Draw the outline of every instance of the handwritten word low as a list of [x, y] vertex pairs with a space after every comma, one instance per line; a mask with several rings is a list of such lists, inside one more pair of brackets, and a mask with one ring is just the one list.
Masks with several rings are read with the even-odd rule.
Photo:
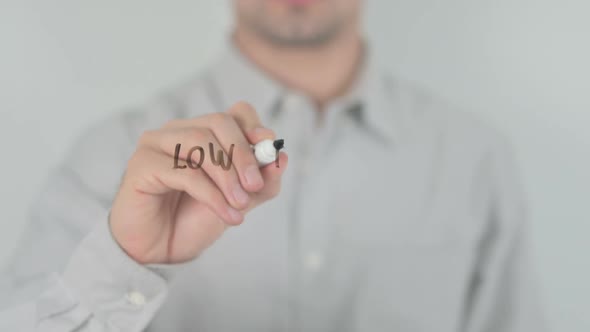
[[[200, 146], [195, 146], [191, 148], [188, 152], [186, 160], [187, 165], [179, 165], [179, 158], [181, 147], [181, 143], [176, 144], [174, 158], [174, 169], [185, 169], [187, 166], [192, 169], [199, 169], [204, 161], [205, 157], [205, 150]], [[217, 166], [221, 166], [223, 170], [229, 170], [231, 167], [233, 154], [234, 144], [231, 144], [229, 149], [227, 163], [226, 163], [224, 157], [225, 153], [222, 149], [217, 151], [217, 157], [216, 159], [213, 143], [209, 143], [209, 148], [210, 158], [213, 165]], [[199, 153], [199, 157], [197, 162], [195, 163], [193, 158], [193, 154], [198, 151]]]

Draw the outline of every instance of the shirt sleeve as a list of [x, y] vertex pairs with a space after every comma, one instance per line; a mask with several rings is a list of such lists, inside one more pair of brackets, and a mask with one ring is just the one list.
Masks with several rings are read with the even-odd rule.
[[0, 326], [2, 331], [27, 331], [31, 330], [48, 331], [141, 331], [147, 326], [163, 302], [167, 293], [167, 284], [170, 279], [172, 268], [143, 266], [134, 261], [120, 248], [111, 235], [107, 217], [96, 223], [95, 228], [84, 238], [72, 254], [62, 274], [53, 273], [45, 278], [45, 289], [31, 301], [3, 311], [0, 315]]
[[[133, 261], [118, 245], [111, 235], [107, 220], [113, 197], [116, 193], [128, 159], [133, 153], [137, 136], [150, 126], [144, 122], [144, 112], [118, 114], [90, 128], [74, 143], [61, 163], [49, 175], [47, 181], [31, 207], [29, 216], [17, 246], [9, 262], [0, 269], [0, 331], [140, 331], [148, 324], [166, 296], [168, 283], [175, 267], [171, 266], [142, 266]], [[163, 116], [154, 116], [150, 123], [159, 123], [163, 121]]]
[[541, 307], [531, 248], [530, 231], [526, 213], [525, 200], [514, 156], [508, 143], [503, 141], [493, 149], [486, 164], [491, 190], [491, 201], [487, 228], [482, 237], [477, 268], [474, 273], [467, 311], [468, 313], [464, 331], [471, 332], [546, 331], [547, 327]]

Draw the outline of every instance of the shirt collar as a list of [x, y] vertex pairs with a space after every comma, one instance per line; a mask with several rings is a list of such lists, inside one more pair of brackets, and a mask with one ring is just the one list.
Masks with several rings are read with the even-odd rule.
[[223, 110], [227, 109], [239, 101], [245, 101], [252, 105], [257, 111], [263, 123], [267, 123], [277, 105], [287, 89], [278, 82], [274, 80], [259, 68], [245, 56], [241, 52], [230, 38], [226, 43], [226, 49], [210, 69], [208, 79], [211, 86], [210, 89], [215, 91], [212, 93], [217, 97], [220, 108]]
[[369, 130], [387, 141], [393, 141], [397, 140], [402, 119], [401, 114], [401, 109], [395, 106], [394, 99], [395, 94], [393, 80], [387, 73], [383, 66], [376, 58], [371, 48], [367, 46], [365, 49], [364, 61], [358, 78], [348, 94], [336, 100], [335, 103], [341, 103], [351, 105], [348, 109], [353, 112], [355, 117]]
[[[251, 104], [258, 112], [263, 123], [268, 123], [273, 117], [283, 97], [289, 92], [289, 88], [283, 85], [275, 80], [259, 68], [245, 56], [241, 52], [229, 37], [226, 46], [226, 50], [210, 69], [208, 77], [211, 93], [215, 95], [221, 109], [227, 109], [238, 101], [245, 101]], [[362, 70], [358, 80], [348, 94], [331, 102], [328, 107], [335, 104], [347, 105], [355, 112], [355, 116], [370, 130], [389, 141], [395, 140], [398, 126], [394, 113], [398, 112], [391, 101], [393, 87], [390, 80], [367, 46]]]

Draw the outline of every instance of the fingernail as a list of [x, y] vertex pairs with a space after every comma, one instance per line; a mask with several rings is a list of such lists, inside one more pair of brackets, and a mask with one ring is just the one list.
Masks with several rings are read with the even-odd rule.
[[233, 193], [234, 198], [239, 204], [244, 205], [248, 203], [249, 197], [247, 193], [242, 189], [241, 185], [238, 184], [233, 190], [232, 195]]
[[258, 127], [254, 129], [253, 128], [252, 133], [259, 138], [264, 137], [272, 138], [274, 137], [274, 133], [271, 129], [263, 127]]
[[262, 185], [263, 184], [263, 180], [258, 167], [254, 165], [251, 165], [246, 169], [245, 174], [245, 179], [247, 184], [253, 187], [258, 187]]
[[262, 127], [257, 127], [253, 129], [252, 132], [256, 134], [264, 133], [268, 133], [269, 129]]
[[228, 213], [231, 220], [235, 222], [240, 222], [242, 218], [242, 216], [240, 212], [233, 208], [229, 207], [228, 209]]

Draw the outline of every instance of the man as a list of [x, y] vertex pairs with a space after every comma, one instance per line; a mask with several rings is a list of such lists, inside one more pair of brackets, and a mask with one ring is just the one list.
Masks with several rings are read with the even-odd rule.
[[[8, 330], [77, 331], [465, 331], [542, 331], [542, 326], [529, 266], [527, 233], [521, 192], [506, 143], [494, 131], [405, 82], [385, 74], [378, 69], [360, 34], [360, 0], [235, 0], [236, 24], [227, 53], [200, 77], [174, 89], [137, 110], [121, 114], [97, 126], [78, 142], [45, 189], [19, 250], [3, 275], [7, 296], [0, 324]], [[250, 145], [277, 135], [285, 139], [288, 154], [280, 153], [279, 166], [257, 167]], [[203, 147], [205, 160], [200, 168], [173, 168], [177, 143], [179, 163], [185, 166], [192, 147]], [[209, 160], [208, 144], [228, 154], [233, 144], [232, 167], [226, 171]]]

